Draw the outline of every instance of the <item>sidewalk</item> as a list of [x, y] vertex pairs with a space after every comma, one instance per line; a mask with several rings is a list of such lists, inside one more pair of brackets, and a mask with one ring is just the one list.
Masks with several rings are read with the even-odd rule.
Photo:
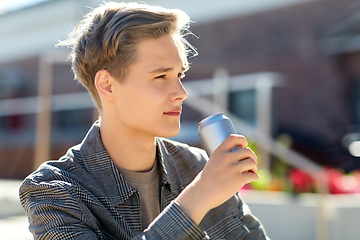
[[20, 204], [18, 196], [18, 189], [21, 181], [17, 180], [8, 180], [0, 179], [0, 239], [13, 240], [29, 240], [33, 239], [31, 234], [28, 230], [28, 221], [26, 216]]

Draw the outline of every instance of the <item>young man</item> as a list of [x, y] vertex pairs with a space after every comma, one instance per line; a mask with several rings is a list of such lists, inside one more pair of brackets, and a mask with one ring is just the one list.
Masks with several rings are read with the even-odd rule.
[[208, 161], [205, 151], [163, 138], [178, 135], [182, 102], [186, 99], [187, 94], [180, 81], [188, 67], [187, 52], [191, 47], [182, 37], [188, 31], [189, 18], [184, 12], [137, 4], [106, 3], [87, 14], [63, 45], [73, 46], [72, 56], [74, 75], [90, 92], [99, 110], [100, 118], [92, 127], [81, 144], [73, 147], [60, 160], [46, 162], [35, 172], [26, 178], [20, 188], [20, 200], [29, 218], [31, 232], [38, 239], [241, 239], [268, 239], [262, 226], [239, 197], [237, 191], [245, 184], [258, 179], [256, 155], [247, 147], [232, 151], [235, 146], [247, 146], [247, 141], [243, 136], [231, 135], [214, 152]]

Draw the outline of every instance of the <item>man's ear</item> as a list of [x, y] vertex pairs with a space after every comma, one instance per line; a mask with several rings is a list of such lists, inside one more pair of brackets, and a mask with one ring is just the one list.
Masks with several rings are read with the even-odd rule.
[[114, 97], [112, 93], [113, 93], [112, 86], [111, 76], [107, 70], [103, 69], [98, 71], [95, 76], [94, 83], [99, 95], [101, 98], [104, 97], [108, 99], [112, 99]]

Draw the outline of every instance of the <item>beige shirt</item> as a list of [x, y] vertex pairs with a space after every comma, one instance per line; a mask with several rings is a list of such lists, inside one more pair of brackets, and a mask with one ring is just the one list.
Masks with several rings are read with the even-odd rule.
[[121, 168], [119, 170], [125, 179], [132, 188], [137, 189], [140, 195], [141, 210], [141, 214], [142, 230], [146, 229], [151, 222], [160, 214], [160, 205], [159, 201], [160, 195], [160, 187], [159, 168], [156, 160], [155, 163], [151, 170], [147, 172], [136, 172]]

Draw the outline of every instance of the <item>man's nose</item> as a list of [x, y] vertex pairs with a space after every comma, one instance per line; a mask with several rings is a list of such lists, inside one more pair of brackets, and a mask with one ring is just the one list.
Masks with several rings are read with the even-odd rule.
[[172, 95], [173, 100], [180, 101], [178, 100], [183, 101], [187, 98], [188, 95], [187, 92], [182, 83], [181, 80], [178, 80], [176, 83], [175, 89]]

